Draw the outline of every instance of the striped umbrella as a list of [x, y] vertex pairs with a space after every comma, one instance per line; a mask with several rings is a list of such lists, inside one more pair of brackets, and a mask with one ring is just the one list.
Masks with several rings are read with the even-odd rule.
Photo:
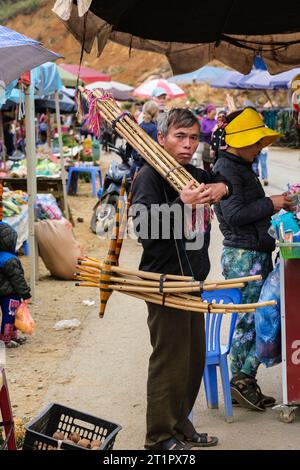
[[168, 98], [175, 98], [185, 96], [185, 92], [176, 84], [168, 81], [164, 79], [153, 79], [155, 80], [150, 80], [143, 83], [139, 86], [133, 91], [133, 95], [137, 97], [146, 98], [151, 98], [153, 91], [157, 88], [165, 90]]

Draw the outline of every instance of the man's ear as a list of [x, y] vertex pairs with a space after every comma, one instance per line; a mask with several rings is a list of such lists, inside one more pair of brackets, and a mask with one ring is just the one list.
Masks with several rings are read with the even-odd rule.
[[162, 146], [164, 146], [164, 139], [165, 141], [164, 137], [160, 131], [158, 131], [157, 134], [158, 143]]

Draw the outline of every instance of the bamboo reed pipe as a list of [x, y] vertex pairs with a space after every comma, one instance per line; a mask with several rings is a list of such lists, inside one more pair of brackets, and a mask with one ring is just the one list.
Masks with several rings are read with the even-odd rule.
[[[160, 289], [155, 287], [150, 287], [140, 286], [121, 284], [110, 284], [109, 287], [110, 289], [115, 290], [122, 291], [143, 292], [160, 293]], [[163, 289], [163, 293], [189, 292], [199, 292], [199, 286], [193, 287], [191, 286], [187, 286], [189, 287], [164, 287]], [[207, 291], [214, 290], [215, 290], [215, 286], [208, 286], [205, 290]], [[245, 284], [241, 284], [242, 288]]]
[[[117, 273], [122, 274], [143, 277], [144, 279], [148, 279], [155, 280], [159, 281], [161, 276], [159, 273], [155, 273], [137, 270], [132, 270], [118, 266], [112, 266], [111, 270]], [[239, 283], [244, 282], [253, 282], [251, 281], [261, 280], [261, 275], [256, 275], [252, 276], [238, 278], [234, 278], [214, 281], [205, 281], [204, 286], [213, 285], [222, 285]], [[193, 278], [190, 276], [183, 276], [166, 274], [164, 279], [172, 280], [176, 280], [189, 281], [193, 282]], [[92, 263], [82, 260], [80, 264], [84, 266], [89, 266], [101, 270], [102, 266], [102, 263]]]
[[97, 288], [99, 287], [98, 284], [97, 284], [90, 282], [86, 282], [82, 281], [82, 282], [75, 283], [76, 286], [85, 287], [97, 287]]
[[[167, 296], [163, 302], [163, 298], [155, 297], [150, 295], [146, 295], [146, 293], [144, 296], [136, 293], [132, 293], [124, 292], [124, 294], [143, 300], [147, 302], [154, 303], [159, 305], [163, 305], [167, 307], [181, 309], [179, 310], [192, 311], [198, 313], [208, 313], [208, 308], [205, 308], [201, 309], [200, 307], [188, 306], [184, 303], [180, 304], [182, 305], [174, 304]], [[221, 313], [227, 314], [225, 313], [232, 313], [230, 312], [225, 312], [222, 307], [218, 309], [213, 309], [210, 313], [216, 314]], [[246, 312], [248, 313], [252, 313], [256, 311], [255, 310], [250, 310]]]
[[[158, 289], [160, 285], [159, 281], [141, 280], [140, 279], [128, 278], [116, 277], [112, 276], [110, 280], [116, 283], [138, 285], [148, 287], [158, 287]], [[171, 288], [172, 287], [197, 287], [199, 291], [199, 282], [195, 282], [189, 281], [190, 282], [176, 281], [165, 281], [163, 284], [164, 288], [167, 287]], [[212, 288], [216, 288], [216, 284], [212, 284]]]

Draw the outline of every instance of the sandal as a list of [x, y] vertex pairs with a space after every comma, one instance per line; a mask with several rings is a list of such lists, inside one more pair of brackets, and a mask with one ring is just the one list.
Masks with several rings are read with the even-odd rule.
[[22, 345], [27, 342], [27, 337], [21, 337], [17, 338], [13, 338], [15, 339], [13, 341], [17, 343], [19, 344], [17, 345]]
[[186, 442], [190, 443], [196, 447], [205, 447], [216, 446], [218, 443], [218, 438], [215, 436], [210, 436], [209, 437], [207, 433], [201, 433], [195, 432], [193, 436], [189, 438], [186, 438]]
[[154, 447], [155, 450], [166, 450], [171, 451], [192, 450], [199, 450], [195, 448], [194, 447], [192, 442], [191, 444], [193, 445], [190, 445], [185, 442], [179, 440], [174, 437], [173, 437], [161, 442]]
[[19, 347], [19, 345], [15, 340], [11, 340], [5, 343], [5, 347], [9, 349], [11, 348], [15, 348]]
[[236, 401], [241, 405], [245, 407], [259, 411], [265, 411], [265, 406], [262, 399], [262, 395], [258, 385], [255, 378], [247, 375], [242, 372], [231, 379], [231, 392], [232, 398]]

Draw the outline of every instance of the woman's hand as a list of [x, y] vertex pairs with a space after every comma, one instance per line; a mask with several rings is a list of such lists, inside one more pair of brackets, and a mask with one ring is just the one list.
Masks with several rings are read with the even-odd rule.
[[283, 195], [279, 195], [271, 196], [270, 198], [272, 201], [274, 208], [274, 212], [277, 212], [281, 210], [282, 209], [284, 209], [288, 211], [290, 210], [293, 203], [290, 197], [289, 197], [285, 194], [281, 194]]
[[199, 185], [199, 187], [192, 189], [194, 182], [190, 181], [183, 189], [180, 194], [180, 200], [185, 204], [193, 205], [193, 209], [197, 204], [208, 204], [212, 203], [212, 188], [208, 187], [203, 183]]

